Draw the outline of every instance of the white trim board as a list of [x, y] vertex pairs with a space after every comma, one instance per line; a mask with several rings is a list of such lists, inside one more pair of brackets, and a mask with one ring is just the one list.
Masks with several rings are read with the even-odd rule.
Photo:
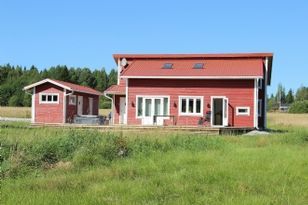
[[263, 76], [121, 76], [121, 78], [126, 79], [132, 78], [139, 79], [256, 79], [263, 78]]

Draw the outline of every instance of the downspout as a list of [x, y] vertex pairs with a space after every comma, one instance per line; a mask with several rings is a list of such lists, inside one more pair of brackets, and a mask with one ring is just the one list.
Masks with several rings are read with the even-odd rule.
[[113, 98], [109, 97], [104, 91], [104, 95], [107, 99], [111, 100], [111, 107], [112, 117], [111, 115], [112, 120], [112, 124], [114, 124], [114, 103]]

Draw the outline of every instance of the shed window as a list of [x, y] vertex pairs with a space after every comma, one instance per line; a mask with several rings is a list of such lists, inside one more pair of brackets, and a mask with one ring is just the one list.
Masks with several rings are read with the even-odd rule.
[[172, 63], [166, 63], [163, 65], [163, 69], [172, 69], [173, 65]]
[[58, 104], [59, 102], [59, 94], [57, 93], [41, 93], [40, 96], [40, 103], [43, 104]]
[[195, 63], [193, 68], [196, 69], [203, 69], [204, 64], [202, 63], [196, 63], [196, 65]]
[[236, 107], [236, 115], [238, 115], [249, 116], [250, 114], [250, 107]]
[[69, 104], [72, 105], [76, 105], [76, 95], [70, 95], [69, 98]]

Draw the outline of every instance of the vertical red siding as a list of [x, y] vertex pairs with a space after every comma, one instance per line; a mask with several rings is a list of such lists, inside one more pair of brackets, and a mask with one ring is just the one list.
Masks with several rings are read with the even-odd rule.
[[[55, 85], [48, 83], [44, 84], [36, 87], [35, 100], [35, 122], [38, 123], [63, 123], [63, 89]], [[39, 103], [39, 99], [40, 93], [58, 93], [59, 95], [59, 103], [57, 104], [41, 104]]]
[[[200, 117], [184, 116], [178, 116], [179, 96], [204, 96], [204, 107], [203, 114], [205, 115], [206, 111], [210, 111], [211, 101], [211, 96], [226, 96], [229, 100], [229, 126], [242, 127], [254, 127], [254, 82], [253, 80], [201, 80], [167, 79], [130, 79], [129, 84], [128, 93], [129, 97], [128, 102], [128, 111], [127, 116], [129, 125], [141, 125], [141, 120], [136, 118], [136, 106], [131, 106], [136, 104], [136, 95], [165, 95], [170, 96], [170, 115], [176, 116], [177, 125], [197, 125], [198, 121]], [[236, 116], [236, 106], [246, 106], [250, 107], [250, 116]], [[119, 98], [116, 96], [115, 102], [116, 108], [118, 110]], [[115, 118], [115, 123], [117, 123], [119, 119]]]
[[[46, 83], [36, 87], [35, 100], [35, 123], [63, 123], [63, 112], [64, 114], [63, 98], [64, 92], [63, 90], [64, 89], [50, 83]], [[74, 95], [76, 95], [76, 102], [79, 95], [83, 96], [83, 114], [89, 114], [89, 97], [93, 97], [93, 115], [98, 115], [99, 111], [99, 96], [84, 93], [74, 92]], [[39, 99], [40, 93], [59, 93], [59, 104], [40, 104]], [[69, 96], [66, 96], [66, 117], [65, 122], [72, 122], [76, 114], [77, 116], [77, 102], [76, 105], [69, 105]]]

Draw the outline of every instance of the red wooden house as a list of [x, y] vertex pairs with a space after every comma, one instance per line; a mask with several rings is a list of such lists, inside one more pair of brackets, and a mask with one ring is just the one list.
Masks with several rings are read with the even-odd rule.
[[98, 115], [99, 103], [99, 96], [103, 94], [91, 88], [70, 83], [57, 80], [47, 79], [38, 82], [24, 87], [24, 90], [32, 94], [32, 123], [60, 123], [73, 122], [75, 116], [93, 116]]
[[113, 55], [118, 67], [118, 84], [110, 87], [103, 93], [112, 99], [112, 108], [113, 118], [112, 122], [116, 124], [139, 125], [170, 125], [191, 126], [230, 127], [265, 128], [266, 124], [266, 90], [271, 81], [271, 77], [273, 53], [242, 53], [238, 54], [156, 54], [152, 55], [118, 54]]

